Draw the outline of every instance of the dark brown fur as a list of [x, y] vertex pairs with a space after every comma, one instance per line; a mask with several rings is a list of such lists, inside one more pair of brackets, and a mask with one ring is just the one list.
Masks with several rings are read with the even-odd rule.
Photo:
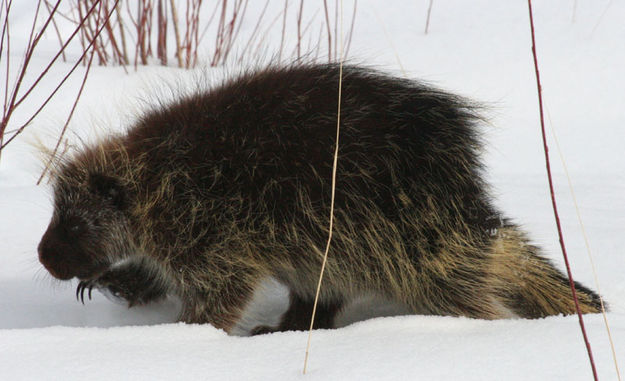
[[[107, 288], [132, 304], [147, 303], [171, 292], [183, 301], [182, 321], [208, 323], [231, 331], [261, 280], [272, 277], [290, 288], [292, 304], [278, 330], [307, 328], [328, 229], [331, 176], [337, 114], [338, 67], [330, 64], [268, 69], [244, 75], [212, 90], [196, 94], [150, 112], [124, 134], [107, 138], [60, 162], [55, 170], [55, 213], [39, 247], [40, 260], [53, 276], [61, 279], [80, 278], [79, 292], [95, 287]], [[344, 75], [334, 234], [321, 293], [319, 327], [332, 327], [334, 316], [341, 307], [361, 294], [375, 294], [406, 305], [415, 313], [474, 317], [489, 319], [517, 316], [534, 318], [575, 311], [566, 278], [538, 253], [519, 229], [502, 218], [490, 203], [486, 184], [482, 182], [476, 109], [464, 100], [413, 81], [395, 78], [363, 68], [345, 67]], [[579, 284], [577, 288], [583, 312], [599, 312], [599, 297]]]

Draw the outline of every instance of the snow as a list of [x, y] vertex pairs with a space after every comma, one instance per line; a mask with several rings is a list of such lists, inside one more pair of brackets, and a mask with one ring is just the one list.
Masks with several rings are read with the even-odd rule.
[[[313, 332], [308, 375], [301, 374], [308, 333], [290, 332], [251, 337], [232, 337], [212, 327], [175, 323], [178, 304], [170, 300], [158, 305], [128, 309], [97, 294], [83, 306], [74, 299], [75, 283], [54, 281], [37, 261], [36, 247], [52, 213], [48, 187], [34, 185], [41, 169], [32, 143], [38, 139], [50, 143], [63, 123], [81, 79], [78, 72], [25, 134], [2, 151], [0, 179], [0, 378], [9, 380], [186, 379], [286, 380], [299, 379], [381, 380], [416, 379], [509, 380], [586, 380], [592, 377], [576, 316], [556, 316], [545, 319], [484, 321], [461, 318], [422, 316], [387, 317], [364, 321], [335, 330]], [[483, 0], [469, 2], [437, 0], [433, 4], [429, 33], [423, 34], [428, 1], [399, 0], [383, 4], [373, 0], [360, 0], [350, 54], [352, 61], [369, 64], [404, 76], [398, 58], [407, 74], [488, 104], [489, 123], [483, 128], [488, 144], [485, 158], [497, 205], [524, 228], [558, 266], [563, 269], [545, 176], [526, 3]], [[621, 147], [625, 139], [623, 92], [625, 85], [625, 5], [621, 2], [536, 1], [534, 7], [539, 61], [549, 124], [555, 130], [569, 170], [593, 254], [601, 291], [611, 308], [608, 317], [621, 369], [625, 368], [625, 264], [621, 251], [625, 244], [625, 158]], [[121, 68], [94, 67], [74, 120], [70, 137], [103, 134], [131, 123], [133, 113], [163, 97], [172, 97], [167, 88], [187, 89], [199, 78], [207, 82], [224, 74], [219, 71], [207, 74], [150, 66], [125, 75]], [[596, 290], [581, 231], [552, 133], [548, 132], [557, 199], [575, 279]], [[601, 380], [617, 380], [602, 316], [587, 314], [584, 318]], [[11, 32], [17, 37], [27, 33], [31, 15], [26, 1], [13, 6], [18, 17]], [[49, 91], [68, 68], [67, 64], [56, 65], [42, 88]], [[46, 95], [40, 91], [16, 116], [10, 130]], [[51, 34], [42, 41], [43, 52], [55, 49], [55, 36]], [[44, 57], [35, 56], [29, 78], [44, 64]], [[271, 302], [283, 309], [283, 294], [277, 290]], [[352, 5], [346, 0], [345, 14]], [[277, 29], [273, 39], [281, 38]]]
[[[99, 380], [121, 379], [148, 380], [192, 379], [277, 380], [309, 379], [314, 380], [400, 380], [404, 379], [501, 380], [554, 380], [558, 379], [577, 380], [590, 379], [583, 345], [572, 345], [580, 340], [576, 319], [556, 317], [537, 321], [518, 320], [484, 321], [459, 318], [418, 316], [371, 320], [333, 331], [315, 331], [308, 372], [305, 377], [301, 373], [307, 334], [290, 332], [251, 337], [232, 337], [209, 326], [175, 324], [138, 327], [90, 328], [56, 327], [2, 331], [2, 372], [16, 379], [76, 380], [82, 379]], [[598, 364], [604, 379], [614, 379], [606, 337], [597, 337], [594, 342]], [[601, 331], [601, 316], [587, 318], [591, 331]], [[623, 324], [614, 323], [615, 340], [624, 342]]]

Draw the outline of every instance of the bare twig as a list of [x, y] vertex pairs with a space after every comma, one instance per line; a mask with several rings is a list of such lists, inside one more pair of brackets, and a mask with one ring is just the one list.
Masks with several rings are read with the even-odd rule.
[[236, 30], [230, 41], [228, 49], [228, 54], [230, 53], [233, 47], [233, 45], [237, 39], [243, 24], [243, 20], [245, 16], [246, 13], [249, 0], [242, 0], [244, 1], [244, 5], [242, 11], [240, 11], [240, 16], [237, 16], [238, 21]]
[[[2, 30], [2, 34], [0, 40], [0, 60], [1, 62], [3, 52], [6, 57], [6, 66], [5, 87], [3, 105], [3, 116], [7, 114], [8, 101], [9, 97], [8, 96], [9, 81], [10, 71], [10, 34], [9, 17], [11, 5], [11, 0], [3, 0], [1, 9], [4, 9], [4, 18]], [[4, 46], [5, 38], [6, 36], [7, 48], [6, 53], [4, 50]], [[2, 142], [3, 132], [0, 131], [0, 145]]]
[[426, 20], [425, 32], [426, 36], [428, 33], [430, 21], [431, 12], [433, 3], [433, 0], [430, 0], [429, 3]]
[[222, 0], [216, 2], [210, 17], [209, 18], [205, 23], [204, 29], [203, 29], [198, 41], [201, 43], [203, 40], [209, 28], [212, 23], [221, 3]]
[[553, 210], [559, 237], [559, 241], [566, 268], [570, 286], [579, 322], [589, 359], [594, 379], [597, 381], [598, 379], [596, 368], [593, 357], [591, 346], [586, 332], [582, 314], [580, 308], [575, 285], [572, 274], [565, 245], [559, 217], [551, 172], [550, 162], [545, 127], [541, 85], [537, 58], [533, 17], [531, 0], [528, 0], [533, 59], [534, 63], [537, 87], [539, 106], [541, 131], [542, 135], [546, 166]]
[[[52, 17], [52, 21], [54, 29], [60, 44], [62, 47], [62, 38], [56, 22], [54, 18], [55, 17]], [[52, 7], [49, 2], [50, 1], [46, 0], [44, 2], [49, 13], [53, 12], [52, 11]], [[63, 62], [68, 62], [64, 51], [62, 55]]]
[[349, 57], [349, 52], [351, 45], [355, 23], [357, 10], [357, 0], [354, 0], [354, 6], [352, 15], [350, 28], [347, 40], [345, 43], [344, 59], [345, 58]]
[[299, 9], [297, 15], [297, 43], [296, 47], [297, 51], [297, 59], [299, 60], [301, 57], [301, 50], [302, 32], [301, 27], [302, 27], [303, 5], [304, 0], [300, 0], [300, 4]]
[[[24, 55], [24, 58], [18, 71], [17, 79], [9, 97], [8, 97], [5, 89], [5, 97], [3, 117], [0, 126], [0, 138], [1, 140], [0, 151], [11, 139], [4, 141], [4, 133], [11, 117], [14, 111], [19, 105], [24, 98], [18, 100], [17, 97], [28, 66], [33, 53], [45, 29], [49, 25], [54, 13], [60, 4], [59, 0], [56, 5], [50, 13], [40, 32], [33, 39], [37, 18], [41, 3], [40, 0], [36, 9], [26, 51]], [[10, 40], [9, 29], [9, 15], [11, 2], [9, 2], [6, 13], [5, 25], [6, 29], [3, 28], [3, 42], [4, 40], [4, 30], [6, 30], [7, 46]], [[7, 51], [7, 84], [9, 75], [9, 60]], [[24, 97], [30, 93], [31, 87]], [[17, 134], [22, 131], [18, 130]]]
[[557, 148], [566, 177], [579, 224], [587, 251], [588, 258], [590, 262], [597, 294], [598, 294], [601, 307], [601, 311], [609, 342], [616, 374], [618, 381], [621, 381], [621, 377], [619, 368], [618, 359], [610, 327], [602, 294], [594, 261], [592, 252], [590, 246], [589, 240], [584, 223], [583, 223], [579, 206], [573, 187], [572, 181], [568, 169], [568, 167], [564, 158], [555, 129], [552, 122], [547, 107], [547, 114], [551, 128], [552, 135]]
[[248, 49], [256, 38], [257, 37], [259, 28], [266, 12], [269, 2], [269, 0], [266, 0], [265, 4], [262, 10], [255, 26], [246, 44], [240, 54], [239, 59], [239, 64], [244, 57]]
[[282, 60], [282, 54], [284, 47], [286, 31], [286, 23], [288, 11], [288, 0], [285, 0], [285, 2], [283, 14], [282, 27], [281, 40], [279, 50], [278, 61], [281, 62]]
[[[111, 45], [113, 53], [116, 62], [124, 67], [124, 70], [126, 70], [125, 65], [127, 65], [127, 58], [125, 50], [124, 36], [122, 32], [122, 49], [120, 49], [119, 45], [116, 38], [114, 25], [110, 22], [108, 22], [104, 25], [106, 30], [106, 36]], [[108, 0], [107, 0], [103, 8], [105, 14], [109, 13], [108, 4]], [[110, 12], [114, 12], [118, 14], [118, 21], [119, 17], [118, 7], [113, 7]], [[102, 36], [100, 36], [99, 40], [102, 40]], [[119, 30], [123, 32], [122, 28]]]
[[332, 33], [330, 27], [330, 21], [328, 11], [327, 0], [323, 1], [324, 6], [327, 35], [328, 41], [328, 61], [331, 62], [332, 60]]
[[179, 67], [183, 67], [182, 56], [182, 48], [181, 44], [179, 27], [178, 20], [176, 5], [174, 1], [175, 0], [171, 0], [170, 3], [172, 17], [172, 21], [174, 25], [174, 30], [176, 45], [176, 49], [175, 54]]
[[222, 4], [222, 10], [220, 16], [216, 37], [215, 50], [211, 62], [211, 66], [215, 66], [223, 64], [227, 61], [229, 55], [233, 47], [235, 40], [238, 35], [239, 25], [241, 22], [247, 7], [247, 0], [235, 0], [232, 8], [231, 15], [228, 20], [227, 13], [227, 1], [224, 0]]
[[117, 17], [117, 22], [121, 41], [122, 51], [122, 60], [125, 66], [129, 64], [129, 60], [127, 50], [127, 45], [125, 31], [125, 25], [122, 19], [120, 9], [120, 5], [119, 2], [115, 9]]
[[162, 0], [158, 0], [157, 11], [157, 56], [160, 61], [162, 65], [167, 66], [167, 21], [168, 17], [167, 10], [167, 3]]
[[[86, 68], [81, 85], [78, 92], [66, 121], [58, 138], [55, 146], [42, 173], [37, 182], [38, 186], [46, 174], [57, 155], [60, 145], [66, 132], [79, 100], [80, 99], [88, 77], [95, 54], [95, 49], [92, 49]], [[101, 1], [96, 24], [96, 30], [101, 30], [99, 27], [102, 16], [102, 3]], [[109, 15], [106, 19], [105, 24], [108, 24]]]

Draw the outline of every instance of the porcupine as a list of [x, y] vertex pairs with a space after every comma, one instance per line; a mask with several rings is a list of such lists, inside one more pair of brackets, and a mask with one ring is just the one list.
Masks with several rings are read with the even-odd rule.
[[[244, 74], [207, 91], [200, 91], [145, 113], [127, 132], [105, 138], [59, 160], [52, 172], [55, 205], [51, 222], [38, 247], [40, 263], [57, 279], [79, 278], [77, 296], [94, 287], [111, 291], [132, 305], [145, 304], [172, 293], [182, 300], [181, 322], [208, 323], [230, 332], [262, 280], [273, 278], [289, 288], [291, 304], [277, 327], [261, 327], [257, 332], [307, 329], [329, 227], [331, 185], [337, 116], [339, 68], [336, 64], [268, 67]], [[495, 209], [482, 175], [479, 107], [469, 101], [413, 80], [398, 78], [368, 68], [345, 65], [342, 76], [342, 98], [333, 236], [317, 311], [316, 327], [332, 328], [336, 314], [359, 295], [373, 294], [404, 305], [414, 314], [446, 315], [490, 319], [511, 317], [536, 318], [557, 314], [572, 314], [575, 310], [567, 278], [532, 246], [523, 232]], [[576, 283], [581, 310], [585, 313], [600, 311], [599, 295]]]

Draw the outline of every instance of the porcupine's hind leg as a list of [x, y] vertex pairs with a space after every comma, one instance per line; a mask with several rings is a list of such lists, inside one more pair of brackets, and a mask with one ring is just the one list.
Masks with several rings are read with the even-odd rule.
[[[576, 311], [568, 279], [547, 260], [538, 254], [539, 249], [528, 242], [523, 233], [519, 231], [517, 227], [510, 225], [499, 230], [492, 246], [490, 269], [491, 279], [489, 284], [498, 301], [520, 317], [527, 318], [537, 318], [560, 314], [574, 314]], [[601, 311], [600, 299], [597, 294], [585, 287], [575, 282], [577, 296], [582, 313], [596, 313]]]
[[[252, 335], [264, 334], [266, 333], [286, 331], [303, 331], [309, 329], [313, 308], [314, 300], [303, 298], [291, 292], [289, 297], [290, 301], [289, 307], [282, 317], [280, 323], [277, 327], [261, 326], [255, 327], [251, 332]], [[334, 321], [337, 314], [342, 309], [342, 303], [334, 301], [330, 302], [326, 301], [320, 301], [318, 302], [313, 329], [329, 329], [334, 328]]]

